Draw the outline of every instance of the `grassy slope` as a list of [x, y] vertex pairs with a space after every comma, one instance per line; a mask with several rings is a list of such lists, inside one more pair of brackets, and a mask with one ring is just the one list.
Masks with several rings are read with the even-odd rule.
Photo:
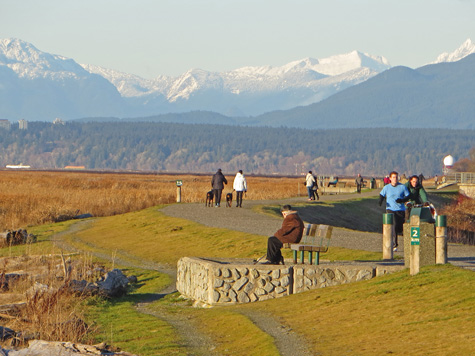
[[[373, 355], [377, 354], [420, 355], [470, 354], [475, 334], [475, 288], [473, 272], [457, 269], [450, 266], [424, 267], [418, 276], [410, 276], [406, 271], [368, 281], [318, 290], [269, 301], [236, 307], [205, 309], [190, 308], [186, 303], [166, 298], [155, 303], [155, 309], [165, 308], [184, 315], [201, 331], [208, 334], [218, 346], [216, 352], [229, 355], [278, 355], [272, 340], [239, 312], [239, 308], [254, 308], [270, 312], [295, 331], [305, 336], [315, 353], [326, 355]], [[163, 216], [155, 207], [139, 212], [96, 220], [92, 227], [77, 234], [74, 240], [83, 247], [79, 239], [90, 244], [89, 248], [107, 249], [120, 255], [122, 250], [141, 258], [160, 262], [175, 263], [181, 255], [252, 257], [260, 254], [265, 247], [265, 239], [259, 236], [208, 228], [192, 222]], [[171, 327], [152, 317], [145, 317], [135, 312], [132, 307], [137, 300], [158, 287], [155, 276], [143, 274], [142, 279], [143, 285], [129, 298], [109, 304], [97, 306], [97, 315], [105, 315], [103, 319], [97, 318], [103, 332], [97, 336], [101, 339], [110, 340], [129, 351], [145, 355], [185, 354]], [[354, 258], [363, 259], [358, 252], [354, 252]], [[145, 326], [137, 332], [135, 325]], [[119, 330], [113, 329], [111, 325], [119, 326]], [[166, 243], [169, 249], [161, 248]]]

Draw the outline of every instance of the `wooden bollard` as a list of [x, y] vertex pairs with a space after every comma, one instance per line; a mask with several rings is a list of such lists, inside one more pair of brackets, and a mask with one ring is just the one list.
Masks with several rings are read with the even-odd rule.
[[436, 260], [436, 264], [447, 264], [447, 236], [446, 215], [438, 215], [436, 218], [436, 239], [435, 244]]
[[393, 260], [393, 245], [394, 223], [394, 214], [390, 213], [386, 213], [388, 214], [383, 214], [383, 259], [388, 260]]
[[176, 202], [179, 203], [181, 202], [181, 186], [177, 186], [177, 197]]

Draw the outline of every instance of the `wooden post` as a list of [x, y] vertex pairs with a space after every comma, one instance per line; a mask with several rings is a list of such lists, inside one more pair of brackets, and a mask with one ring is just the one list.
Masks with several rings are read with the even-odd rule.
[[389, 260], [393, 260], [393, 242], [394, 220], [394, 216], [391, 212], [387, 214], [383, 214], [383, 259]]
[[438, 215], [436, 218], [436, 239], [435, 243], [436, 247], [436, 264], [447, 264], [447, 236], [446, 215]]
[[177, 186], [177, 200], [176, 198], [177, 203], [180, 203], [181, 201], [181, 186]]

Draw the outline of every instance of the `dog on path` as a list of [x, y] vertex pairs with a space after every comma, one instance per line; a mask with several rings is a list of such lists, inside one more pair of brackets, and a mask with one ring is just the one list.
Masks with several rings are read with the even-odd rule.
[[207, 192], [206, 197], [205, 206], [210, 207], [212, 207], [213, 204], [214, 194], [212, 190]]
[[227, 193], [226, 196], [226, 207], [231, 207], [232, 205], [232, 193]]

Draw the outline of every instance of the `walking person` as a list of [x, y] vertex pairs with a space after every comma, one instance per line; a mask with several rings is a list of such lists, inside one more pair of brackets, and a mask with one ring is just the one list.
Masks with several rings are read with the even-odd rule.
[[236, 192], [236, 207], [242, 207], [242, 203], [243, 193], [248, 191], [247, 190], [247, 183], [242, 170], [239, 170], [234, 179], [233, 186], [233, 188]]
[[384, 199], [386, 199], [386, 213], [392, 213], [394, 216], [394, 226], [395, 230], [394, 233], [395, 239], [393, 243], [393, 251], [397, 251], [398, 243], [398, 235], [403, 235], [403, 225], [405, 221], [405, 205], [404, 203], [410, 195], [409, 191], [405, 185], [398, 182], [398, 173], [394, 171], [389, 174], [390, 183], [384, 186], [380, 193], [379, 202], [380, 207]]
[[308, 200], [314, 200], [314, 193], [313, 188], [316, 183], [315, 178], [312, 173], [312, 171], [309, 171], [306, 176], [306, 186], [308, 194]]
[[272, 236], [268, 238], [267, 251], [266, 257], [268, 261], [263, 264], [277, 264], [281, 263], [284, 264], [284, 260], [281, 251], [284, 243], [299, 243], [302, 237], [304, 229], [304, 224], [297, 212], [293, 210], [290, 205], [284, 205], [281, 210], [284, 219], [282, 223], [282, 227]]
[[227, 180], [223, 174], [221, 169], [218, 169], [216, 173], [213, 175], [211, 183], [214, 195], [215, 201], [215, 207], [220, 207], [220, 203], [222, 192], [224, 188], [224, 184], [227, 184]]
[[358, 174], [355, 180], [356, 185], [357, 189], [357, 192], [360, 193], [361, 193], [361, 189], [363, 184], [363, 179], [361, 175], [361, 174], [358, 173]]

